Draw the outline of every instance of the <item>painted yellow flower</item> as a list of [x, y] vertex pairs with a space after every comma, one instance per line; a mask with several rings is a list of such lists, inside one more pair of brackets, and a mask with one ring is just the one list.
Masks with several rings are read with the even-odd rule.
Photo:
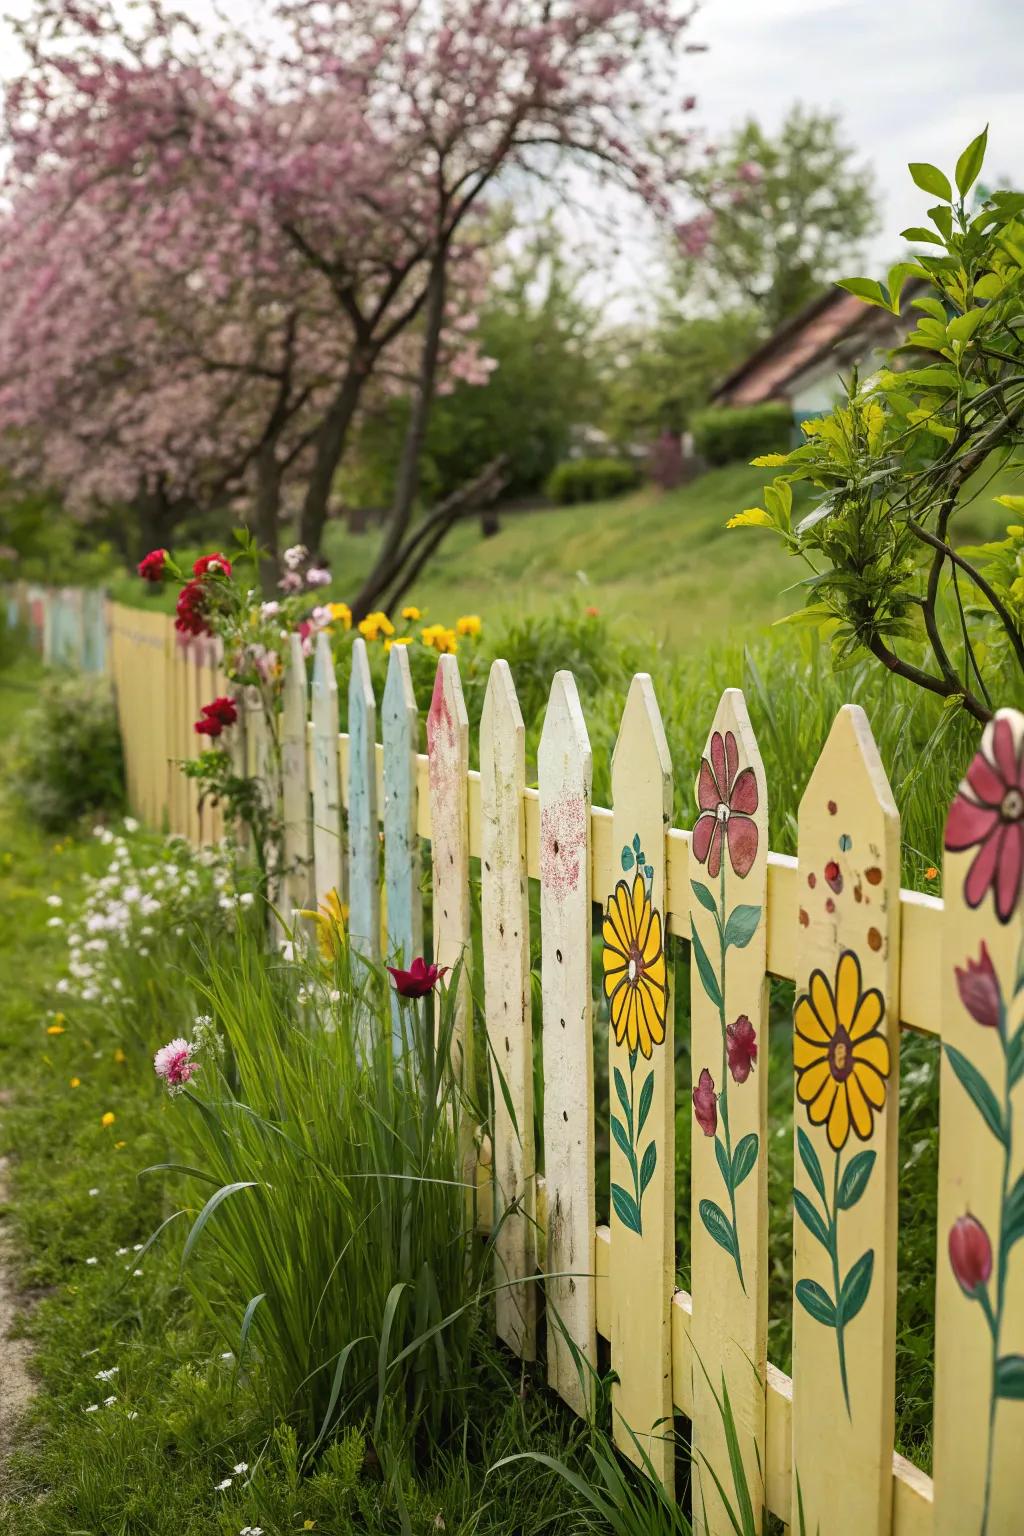
[[421, 610], [414, 605], [408, 605], [401, 610], [401, 617], [405, 620], [413, 622], [419, 621], [422, 616]]
[[358, 625], [359, 632], [367, 640], [374, 640], [387, 636], [395, 635], [395, 627], [386, 613], [382, 611], [376, 611], [367, 615]]
[[478, 615], [464, 615], [457, 619], [456, 627], [457, 633], [461, 636], [476, 636], [480, 634], [482, 629], [482, 621]]
[[333, 602], [326, 605], [332, 623], [340, 623], [345, 630], [351, 629], [352, 617], [350, 606], [342, 602]]
[[664, 1042], [667, 999], [666, 961], [663, 950], [661, 918], [648, 897], [643, 876], [636, 874], [631, 891], [625, 879], [618, 882], [603, 921], [603, 950], [604, 990], [609, 1003], [611, 1021], [617, 1043], [650, 1059], [654, 1046]]
[[881, 1029], [885, 1003], [877, 987], [863, 992], [859, 958], [851, 951], [843, 951], [837, 964], [834, 987], [821, 970], [812, 971], [808, 991], [797, 1000], [794, 1012], [794, 1065], [797, 1075], [796, 1092], [814, 1126], [826, 1123], [829, 1144], [837, 1153], [846, 1144], [851, 1127], [862, 1141], [871, 1138], [874, 1114], [883, 1109], [890, 1066], [890, 1049]]

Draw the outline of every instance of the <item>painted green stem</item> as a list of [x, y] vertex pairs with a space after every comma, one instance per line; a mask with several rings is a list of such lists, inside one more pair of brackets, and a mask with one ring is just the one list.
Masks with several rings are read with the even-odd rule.
[[838, 1197], [840, 1174], [840, 1153], [836, 1151], [833, 1186], [833, 1198], [831, 1211], [826, 1204], [826, 1213], [829, 1223], [830, 1249], [832, 1265], [836, 1315], [836, 1334], [840, 1374], [848, 1416], [852, 1418], [849, 1394], [845, 1348], [844, 1327], [839, 1305], [841, 1290], [838, 1249]]
[[995, 1309], [994, 1314], [986, 1294], [984, 1298], [984, 1309], [992, 1340], [992, 1383], [991, 1387], [983, 1512], [980, 1536], [987, 1536], [990, 1502], [996, 1413], [998, 1404], [997, 1381], [1001, 1328], [1004, 1304], [1008, 1254], [1005, 1238], [1005, 1222], [1012, 1144], [1012, 1113], [1009, 1052], [1007, 1046], [1006, 1008], [1000, 996], [999, 1032], [1004, 1058], [1003, 1154]]
[[727, 1016], [725, 999], [727, 950], [725, 940], [726, 913], [725, 908], [725, 857], [726, 849], [725, 826], [721, 834], [720, 899], [717, 919], [719, 938], [719, 1006], [722, 1054], [719, 1101], [727, 1160], [730, 1171], [728, 1185], [736, 1267], [741, 1288], [746, 1296], [746, 1289], [741, 1256], [734, 1183], [731, 1176], [732, 1166], [732, 1144], [728, 1110], [728, 1093]]

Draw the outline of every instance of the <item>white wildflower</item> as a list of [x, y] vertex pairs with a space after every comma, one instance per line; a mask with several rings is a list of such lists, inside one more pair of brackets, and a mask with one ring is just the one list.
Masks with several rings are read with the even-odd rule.
[[100, 1407], [99, 1403], [94, 1403], [87, 1406], [83, 1412], [90, 1413], [98, 1412]]
[[234, 1474], [241, 1475], [245, 1474], [248, 1470], [248, 1463], [242, 1462], [234, 1465], [233, 1470], [232, 1468]]
[[96, 1373], [95, 1379], [101, 1381], [110, 1381], [119, 1374], [119, 1368], [115, 1366], [106, 1370], [102, 1370]]
[[104, 1399], [104, 1406], [110, 1406], [116, 1403], [116, 1396], [112, 1395]]
[[124, 829], [129, 833], [134, 833], [138, 831], [139, 827], [139, 822], [134, 818], [129, 816], [124, 818], [123, 823]]
[[101, 1192], [99, 1187], [94, 1187], [89, 1189], [88, 1193], [90, 1197], [94, 1198], [99, 1196], [100, 1192]]
[[215, 1486], [215, 1491], [225, 1491], [232, 1486], [232, 1478], [228, 1477], [223, 1479], [220, 1483]]
[[63, 906], [62, 898], [56, 894], [51, 894], [46, 897], [46, 904], [52, 908], [59, 908]]
[[86, 1265], [90, 1266], [94, 1266], [98, 1265], [98, 1258], [93, 1256], [89, 1256], [85, 1261]]

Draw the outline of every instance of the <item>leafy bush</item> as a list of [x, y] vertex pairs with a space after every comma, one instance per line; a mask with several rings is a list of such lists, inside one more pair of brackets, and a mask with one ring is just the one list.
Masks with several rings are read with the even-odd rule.
[[582, 458], [564, 461], [556, 467], [549, 477], [545, 487], [547, 496], [560, 505], [605, 500], [622, 494], [639, 484], [639, 475], [635, 466], [628, 461], [610, 458]]
[[699, 413], [693, 418], [693, 435], [696, 449], [712, 466], [718, 466], [737, 461], [746, 461], [766, 453], [786, 451], [790, 445], [793, 423], [792, 411], [788, 405], [772, 402], [749, 407], [713, 407]]
[[12, 777], [13, 791], [31, 815], [50, 831], [68, 827], [86, 812], [115, 811], [123, 806], [125, 797], [124, 770], [120, 732], [108, 681], [77, 677], [46, 684], [38, 707], [27, 713], [15, 749]]

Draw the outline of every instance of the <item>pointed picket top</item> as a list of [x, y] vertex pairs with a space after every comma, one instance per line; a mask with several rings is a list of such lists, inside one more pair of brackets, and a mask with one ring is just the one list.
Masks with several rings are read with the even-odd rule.
[[674, 1032], [669, 969], [665, 952], [666, 838], [672, 806], [672, 772], [665, 734], [650, 677], [641, 673], [632, 680], [612, 761], [613, 841], [621, 865], [614, 889], [604, 893], [603, 946], [604, 994], [609, 1006], [609, 1091], [612, 1138], [609, 1282], [612, 1366], [619, 1378], [612, 1397], [616, 1443], [625, 1453], [639, 1460], [635, 1436], [668, 1489], [674, 1485], [674, 1448], [672, 1443], [671, 1304], [675, 1273], [674, 1210], [675, 1124]]
[[1024, 1443], [1024, 1096], [1024, 905], [1021, 901], [1024, 837], [1024, 715], [1003, 709], [987, 727], [946, 821], [943, 886], [942, 1041], [940, 1092], [934, 1450], [934, 1536], [1010, 1536], [1021, 1524], [1021, 1448]]
[[449, 967], [464, 963], [452, 1048], [465, 1082], [472, 1083], [472, 1057], [471, 1000], [468, 967], [471, 957], [471, 916], [468, 867], [469, 851], [468, 797], [469, 741], [468, 721], [456, 656], [444, 653], [439, 659], [427, 721], [428, 777], [431, 810], [433, 891], [433, 963]]
[[284, 859], [285, 883], [284, 906], [287, 916], [296, 910], [308, 909], [312, 898], [311, 865], [312, 856], [309, 814], [309, 789], [307, 771], [307, 729], [308, 695], [306, 669], [301, 637], [295, 632], [289, 636], [288, 651], [283, 690], [281, 729]]
[[348, 702], [349, 745], [349, 884], [350, 900], [349, 929], [353, 949], [371, 959], [378, 957], [380, 938], [379, 884], [379, 841], [377, 805], [376, 746], [376, 706], [364, 638], [360, 637], [353, 642]]
[[696, 1535], [724, 1536], [733, 1526], [716, 1486], [733, 1487], [729, 1448], [715, 1395], [726, 1384], [737, 1423], [744, 1426], [740, 1447], [755, 1530], [759, 1530], [764, 1499], [767, 1300], [767, 1077], [768, 1069], [767, 906], [768, 804], [765, 772], [741, 691], [728, 688], [719, 703], [694, 785], [697, 819], [691, 837], [691, 982], [692, 1140], [691, 1179], [693, 1395], [692, 1474], [701, 1496], [693, 1498], [693, 1522]]
[[[406, 967], [423, 952], [423, 928], [420, 845], [417, 824], [417, 756], [419, 741], [419, 720], [406, 646], [392, 645], [382, 702], [384, 863], [386, 896], [387, 958]], [[401, 1005], [396, 993], [393, 997], [393, 1043], [397, 1055], [403, 1047]]]
[[[826, 1528], [837, 1536], [885, 1536], [891, 1526], [895, 1383], [895, 1307], [898, 1127], [900, 850], [898, 813], [866, 716], [849, 704], [839, 712], [801, 801], [798, 818], [798, 933], [794, 1037], [795, 1101], [793, 1388], [793, 1509], [802, 1505], [808, 1529]], [[836, 1500], [835, 1466], [844, 1468], [843, 1497]]]
[[321, 629], [316, 641], [311, 691], [313, 734], [312, 772], [314, 885], [317, 904], [324, 902], [333, 890], [341, 902], [346, 892], [342, 803], [338, 755], [339, 703], [333, 653], [329, 636]]
[[517, 1356], [531, 1360], [536, 1354], [535, 1231], [535, 1188], [529, 910], [526, 864], [525, 785], [525, 729], [508, 662], [495, 659], [490, 671], [480, 726], [481, 854], [481, 899], [485, 1013], [493, 1087], [494, 1125], [492, 1176], [494, 1194], [496, 1315], [497, 1333]]
[[[597, 1368], [595, 1251], [594, 1102], [591, 955], [591, 843], [592, 753], [575, 681], [570, 671], [559, 671], [553, 679], [539, 745], [541, 973], [542, 977], [546, 1239], [547, 1364], [549, 1385], [580, 1415], [590, 1411]], [[567, 1337], [584, 1362], [582, 1378]]]

